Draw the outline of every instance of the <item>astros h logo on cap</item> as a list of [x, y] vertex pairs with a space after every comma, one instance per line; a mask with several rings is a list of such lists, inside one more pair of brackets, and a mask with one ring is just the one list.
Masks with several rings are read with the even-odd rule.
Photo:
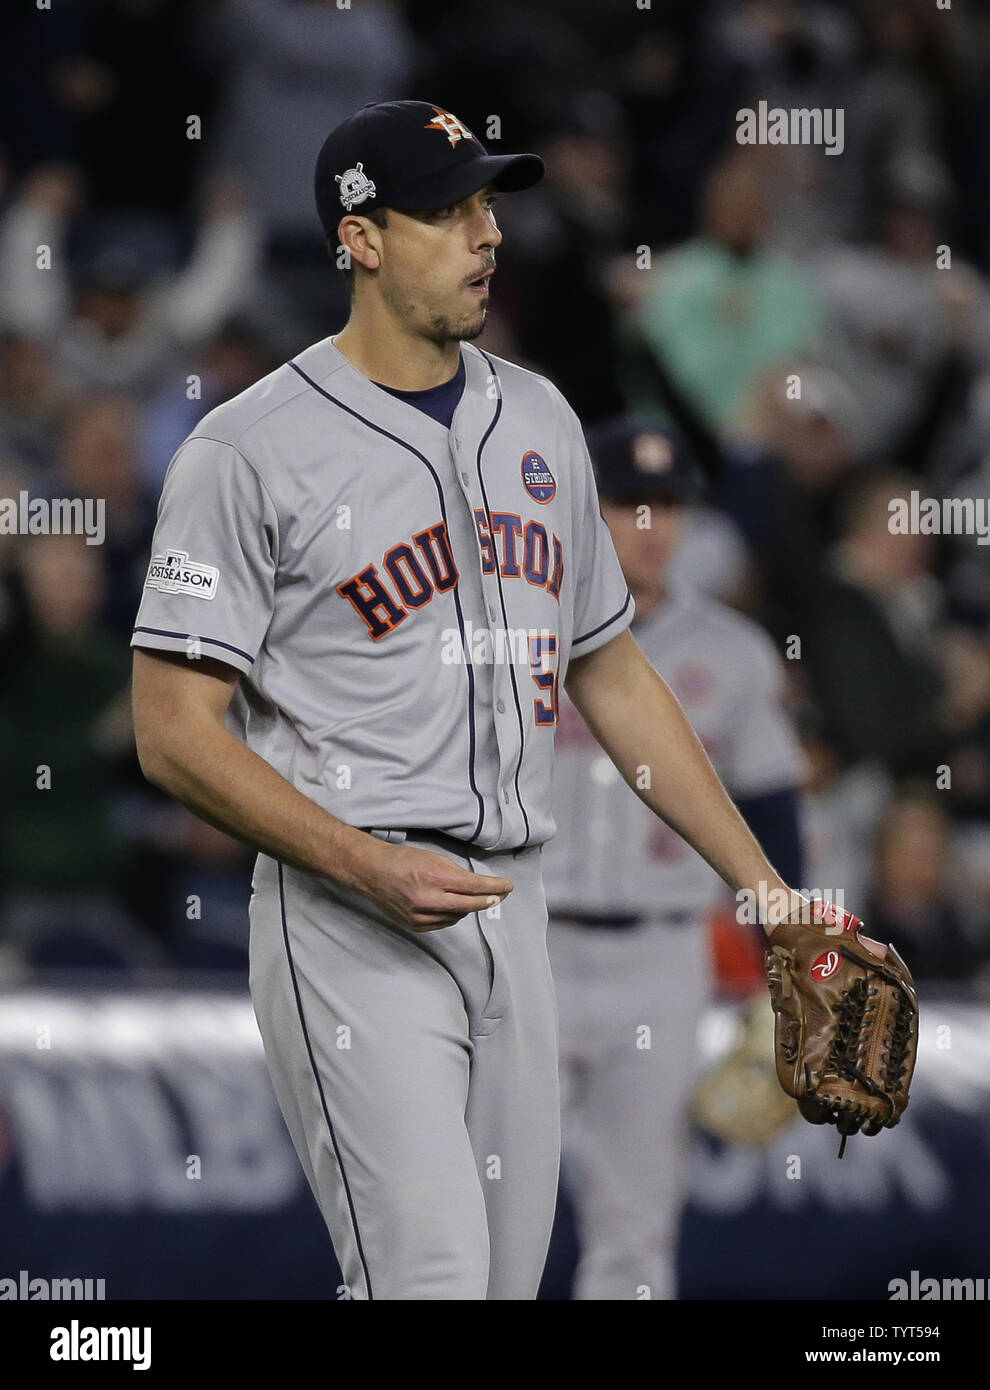
[[455, 116], [438, 108], [434, 108], [436, 115], [435, 119], [427, 124], [425, 128], [429, 130], [439, 130], [446, 134], [451, 145], [455, 145], [463, 138], [477, 141], [475, 135]]

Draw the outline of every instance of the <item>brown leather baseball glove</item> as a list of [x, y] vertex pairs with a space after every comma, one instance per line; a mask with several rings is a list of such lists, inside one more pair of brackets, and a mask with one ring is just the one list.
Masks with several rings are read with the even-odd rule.
[[813, 1124], [833, 1123], [842, 1137], [838, 1156], [842, 1157], [848, 1136], [861, 1131], [869, 1136], [897, 1124], [908, 1102], [918, 1044], [918, 1000], [910, 970], [890, 944], [880, 958], [860, 938], [861, 919], [821, 899], [808, 904], [807, 922], [790, 918], [775, 927], [768, 939], [765, 962], [775, 1020], [775, 1052], [778, 1078], [785, 1092], [797, 1100], [800, 1113]]

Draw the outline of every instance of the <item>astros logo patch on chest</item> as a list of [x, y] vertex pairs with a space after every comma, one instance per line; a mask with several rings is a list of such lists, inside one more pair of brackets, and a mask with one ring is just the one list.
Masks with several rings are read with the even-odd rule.
[[544, 504], [552, 500], [556, 492], [556, 482], [553, 475], [542, 456], [534, 451], [528, 451], [522, 458], [522, 479], [527, 492], [537, 502]]

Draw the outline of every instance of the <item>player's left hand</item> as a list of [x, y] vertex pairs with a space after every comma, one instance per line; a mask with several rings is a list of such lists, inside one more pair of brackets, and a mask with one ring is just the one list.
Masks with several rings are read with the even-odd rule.
[[918, 1000], [911, 973], [895, 949], [860, 935], [861, 919], [827, 901], [802, 902], [808, 907], [777, 923], [770, 932], [765, 962], [775, 1019], [775, 1052], [778, 1078], [785, 1092], [796, 1099], [802, 1115], [813, 1124], [834, 1123], [842, 1137], [841, 1158], [847, 1136], [861, 1131], [870, 1135], [897, 1124], [908, 1100], [918, 1047]]
[[887, 955], [887, 945], [862, 935], [855, 926], [846, 926], [847, 922], [862, 924], [860, 919], [830, 903], [824, 904], [824, 900], [812, 900], [792, 889], [787, 907], [769, 905], [764, 929], [768, 937], [772, 935], [774, 928], [782, 922], [799, 922], [810, 927], [819, 927], [826, 936], [838, 936], [847, 930], [856, 930], [859, 943], [882, 961]]

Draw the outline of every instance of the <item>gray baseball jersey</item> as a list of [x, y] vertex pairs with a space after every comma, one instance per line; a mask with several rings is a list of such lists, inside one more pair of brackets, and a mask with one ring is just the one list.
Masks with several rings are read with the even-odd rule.
[[327, 338], [208, 415], [172, 459], [164, 485], [149, 571], [132, 644], [218, 658], [245, 675], [231, 708], [232, 728], [306, 796], [354, 826], [437, 829], [489, 850], [542, 844], [553, 832], [549, 789], [560, 688], [571, 656], [594, 651], [629, 625], [634, 607], [600, 511], [582, 431], [572, 410], [549, 381], [465, 343], [466, 385], [449, 429], [367, 380]]
[[[648, 809], [628, 787], [565, 695], [561, 698], [553, 799], [558, 834], [544, 852], [544, 877], [551, 908], [607, 913], [620, 912], [653, 914], [659, 909], [700, 914], [716, 902], [722, 883], [707, 863]], [[803, 755], [781, 701], [783, 681], [781, 662], [768, 636], [755, 623], [713, 599], [681, 589], [632, 630], [650, 662], [671, 686], [729, 791], [739, 799], [799, 784], [804, 776]]]

